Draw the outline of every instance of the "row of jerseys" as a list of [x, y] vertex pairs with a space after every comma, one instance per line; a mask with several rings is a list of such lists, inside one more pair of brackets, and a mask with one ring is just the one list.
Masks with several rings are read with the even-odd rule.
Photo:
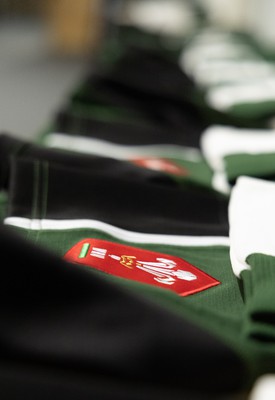
[[7, 133], [0, 134], [1, 231], [0, 242], [2, 253], [11, 256], [13, 267], [3, 268], [2, 311], [5, 371], [0, 372], [0, 380], [18, 383], [4, 386], [12, 393], [27, 391], [31, 400], [45, 387], [50, 395], [81, 400], [93, 396], [99, 400], [208, 399], [248, 397], [257, 379], [275, 373], [274, 287], [275, 281], [274, 211], [275, 191], [274, 174], [275, 132], [272, 127], [273, 108], [271, 92], [251, 90], [260, 81], [272, 90], [273, 63], [242, 35], [206, 29], [196, 33], [178, 48], [175, 43], [132, 27], [122, 26], [115, 38], [103, 46], [94, 65], [35, 141], [28, 142]]
[[271, 55], [267, 55], [257, 44], [243, 34], [211, 28], [201, 29], [179, 44], [164, 42], [163, 37], [123, 25], [117, 33], [117, 37], [107, 42], [98, 56], [98, 64], [92, 68], [57, 113], [40, 138], [43, 145], [130, 161], [145, 167], [165, 172], [179, 183], [196, 185], [228, 195], [238, 176], [245, 175], [272, 180], [274, 175], [273, 155], [275, 151], [274, 111], [275, 107], [275, 64]]

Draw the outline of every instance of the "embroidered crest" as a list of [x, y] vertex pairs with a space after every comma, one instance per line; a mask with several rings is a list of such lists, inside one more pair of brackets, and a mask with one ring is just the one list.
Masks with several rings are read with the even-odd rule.
[[131, 159], [132, 162], [137, 165], [145, 168], [163, 172], [174, 175], [180, 176], [184, 176], [188, 175], [188, 173], [187, 169], [186, 169], [172, 161], [164, 158], [150, 157], [144, 157], [142, 158], [135, 158]]
[[108, 241], [88, 238], [80, 241], [67, 252], [64, 257], [67, 261], [82, 264], [122, 278], [130, 279], [172, 290], [182, 296], [190, 295], [220, 284], [220, 282], [185, 260], [181, 258], [170, 255], [159, 253]]

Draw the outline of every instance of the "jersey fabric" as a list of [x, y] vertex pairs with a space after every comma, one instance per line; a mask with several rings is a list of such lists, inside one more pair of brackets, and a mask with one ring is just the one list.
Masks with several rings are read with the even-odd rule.
[[[0, 245], [2, 257], [1, 291], [0, 368], [1, 396], [6, 400], [16, 400], [23, 395], [31, 400], [65, 399], [70, 400], [167, 400], [246, 399], [257, 379], [275, 372], [274, 324], [274, 181], [265, 179], [272, 170], [253, 165], [253, 169], [238, 169], [237, 157], [243, 156], [236, 147], [220, 146], [225, 132], [242, 128], [267, 129], [271, 103], [235, 104], [231, 107], [217, 107], [209, 100], [211, 91], [221, 89], [230, 76], [224, 74], [218, 88], [216, 79], [199, 84], [202, 58], [207, 62], [207, 71], [217, 71], [215, 62], [242, 61], [265, 61], [245, 37], [224, 32], [204, 30], [186, 41], [165, 41], [158, 36], [125, 26], [118, 29], [118, 40], [107, 42], [96, 63], [56, 112], [43, 133], [32, 143], [3, 132], [0, 136]], [[273, 65], [261, 63], [268, 75]], [[240, 144], [243, 131], [234, 142]], [[264, 153], [268, 164], [273, 157]], [[225, 52], [219, 53], [222, 40]]]
[[[88, 371], [101, 364], [104, 380], [109, 373], [113, 380], [112, 362], [117, 375], [120, 371], [126, 382], [135, 376], [141, 383], [144, 377], [134, 364], [129, 367], [132, 358], [137, 359], [141, 370], [145, 372], [153, 360], [159, 360], [158, 347], [162, 355], [175, 354], [171, 360], [165, 356], [165, 365], [179, 362], [181, 351], [185, 354], [188, 384], [172, 374], [165, 383], [167, 391], [175, 389], [175, 397], [181, 389], [194, 396], [200, 396], [202, 391], [210, 396], [248, 391], [256, 377], [273, 370], [272, 346], [263, 346], [261, 340], [250, 333], [254, 328], [253, 316], [254, 309], [246, 293], [251, 284], [251, 273], [245, 270], [242, 279], [235, 275], [231, 265], [227, 210], [228, 206], [212, 198], [209, 207], [203, 208], [206, 198], [188, 192], [165, 183], [148, 182], [141, 169], [142, 175], [130, 179], [121, 171], [119, 179], [92, 167], [103, 160], [92, 157], [88, 169], [81, 154], [79, 164], [72, 165], [68, 160], [78, 158], [75, 154], [36, 148], [35, 144], [29, 148], [25, 145], [10, 158], [10, 169], [6, 174], [9, 203], [4, 222], [10, 233], [30, 242], [30, 247], [49, 252], [57, 264], [61, 263], [60, 278], [50, 277], [43, 276], [42, 270], [28, 281], [28, 289], [23, 285], [28, 300], [28, 293], [42, 295], [47, 279], [55, 281], [57, 296], [66, 299], [63, 289], [71, 293], [71, 284], [78, 287], [71, 301], [73, 312], [81, 320], [58, 318], [58, 336], [54, 335], [51, 312], [47, 305], [46, 310], [47, 318], [36, 316], [40, 311], [35, 297], [30, 301], [37, 308], [25, 323], [29, 334], [23, 337], [19, 328], [18, 347], [25, 355], [23, 363], [39, 355], [41, 362], [52, 352], [52, 366], [57, 369], [68, 359], [74, 377], [74, 368]], [[108, 339], [101, 335], [99, 345], [85, 329], [85, 340], [75, 348], [75, 338], [83, 334], [82, 324], [90, 324], [74, 302], [79, 290], [89, 305], [89, 292], [98, 306], [96, 292], [89, 285], [90, 279], [98, 287], [98, 278], [106, 288], [106, 297], [113, 305], [113, 295], [117, 300], [125, 293], [132, 298], [150, 304], [160, 310], [163, 325], [169, 328], [172, 339], [164, 331], [165, 343], [161, 342], [159, 322], [153, 327], [147, 326], [147, 312], [138, 311], [144, 319], [140, 333], [151, 350], [142, 357], [142, 340], [138, 347], [138, 356], [131, 353], [134, 349], [132, 340], [141, 339], [133, 331], [133, 326], [125, 326], [129, 313], [135, 317], [134, 322], [140, 324], [135, 312], [126, 299], [121, 301], [119, 311], [124, 317], [116, 318], [117, 333], [124, 331], [123, 340], [126, 350], [120, 348], [118, 362], [108, 361], [117, 347], [112, 342], [107, 345]], [[197, 332], [205, 331], [205, 339], [214, 337], [215, 345], [213, 349], [206, 343], [205, 351], [199, 348], [198, 356], [191, 354], [187, 357], [185, 349], [187, 331], [197, 344], [197, 333], [184, 327], [185, 335], [179, 332], [178, 319], [185, 325], [191, 324]], [[204, 366], [210, 350], [212, 360], [218, 357], [214, 365], [225, 378], [228, 368], [234, 370], [234, 376], [226, 384], [220, 379], [216, 385], [216, 368], [213, 373], [215, 384]], [[97, 335], [97, 328], [102, 330], [109, 318], [114, 319], [115, 311], [106, 312], [106, 322], [102, 321], [102, 310], [98, 315], [91, 311], [93, 334]], [[78, 285], [77, 278], [72, 275], [72, 282], [66, 289], [66, 281], [59, 283], [68, 268], [68, 274], [83, 274], [87, 290]], [[192, 368], [193, 362], [198, 372], [198, 376], [203, 375], [199, 392], [194, 388], [189, 373], [197, 380], [197, 375]], [[142, 277], [127, 275], [136, 260], [134, 271], [143, 272]], [[73, 337], [62, 345], [63, 329]], [[114, 261], [101, 264], [107, 250]], [[158, 380], [150, 376], [149, 383], [159, 389]], [[104, 345], [113, 350], [107, 355], [99, 347]], [[90, 245], [89, 262], [84, 257], [85, 249]], [[161, 193], [166, 201], [158, 203], [155, 199]], [[171, 340], [176, 347], [180, 346], [182, 350], [171, 351]], [[159, 344], [153, 356], [155, 335]], [[117, 263], [124, 270], [122, 274], [117, 274]], [[173, 285], [179, 284], [181, 290], [174, 292]], [[180, 339], [180, 345], [174, 336], [175, 328]], [[45, 293], [41, 301], [49, 304]], [[45, 341], [40, 339], [43, 326]], [[53, 301], [53, 288], [48, 292]], [[58, 309], [55, 301], [53, 307], [55, 314]], [[23, 280], [16, 274], [19, 285]], [[173, 320], [168, 322], [162, 313]], [[155, 321], [155, 317], [148, 316], [150, 321]], [[147, 328], [152, 336], [146, 337]], [[198, 338], [201, 347], [205, 343]], [[179, 267], [174, 271], [175, 261]], [[60, 305], [62, 314], [65, 305]], [[113, 335], [112, 323], [109, 332]], [[34, 268], [39, 269], [37, 260]], [[183, 279], [184, 270], [188, 277]], [[17, 342], [13, 335], [12, 344]], [[125, 366], [119, 365], [125, 359]], [[181, 367], [178, 374], [184, 374]], [[177, 195], [180, 200], [177, 208]], [[126, 364], [129, 369], [125, 375]], [[255, 328], [262, 330], [256, 323]], [[41, 258], [46, 261], [46, 254]], [[225, 361], [226, 357], [233, 361]]]

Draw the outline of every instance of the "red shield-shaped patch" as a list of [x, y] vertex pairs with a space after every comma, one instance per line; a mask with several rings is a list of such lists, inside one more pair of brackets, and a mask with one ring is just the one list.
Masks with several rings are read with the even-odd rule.
[[132, 162], [137, 165], [145, 168], [163, 172], [179, 176], [184, 176], [188, 175], [188, 173], [187, 169], [186, 169], [172, 161], [164, 158], [150, 157], [145, 157], [141, 158], [135, 158], [131, 159]]
[[70, 262], [82, 264], [116, 276], [172, 290], [182, 296], [190, 295], [220, 284], [220, 282], [198, 268], [181, 258], [174, 256], [146, 250], [104, 240], [88, 238], [82, 240], [76, 244], [65, 254], [64, 258]]

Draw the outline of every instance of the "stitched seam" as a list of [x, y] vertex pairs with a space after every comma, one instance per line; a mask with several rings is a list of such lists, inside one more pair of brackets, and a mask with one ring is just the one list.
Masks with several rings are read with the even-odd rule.
[[[41, 178], [41, 202], [40, 207], [41, 205], [41, 218], [42, 220], [46, 217], [47, 213], [48, 190], [48, 185], [49, 173], [48, 162], [46, 161], [42, 163]], [[37, 234], [36, 239], [38, 241], [40, 234], [42, 230], [42, 222], [41, 220], [41, 225], [39, 230], [37, 230]]]
[[39, 219], [39, 204], [40, 180], [40, 163], [39, 161], [35, 161], [34, 163], [33, 170], [33, 190], [32, 205], [31, 216], [32, 214], [32, 219]]
[[[32, 195], [31, 212], [31, 219], [33, 219], [36, 217], [37, 213], [37, 202], [39, 182], [39, 163], [37, 162], [35, 162], [33, 166], [33, 191]], [[31, 231], [31, 225], [30, 223], [30, 228], [28, 234], [28, 238]]]
[[46, 218], [47, 212], [48, 191], [49, 181], [49, 164], [46, 160], [43, 164], [43, 182], [42, 201], [41, 208], [42, 214], [42, 218]]

